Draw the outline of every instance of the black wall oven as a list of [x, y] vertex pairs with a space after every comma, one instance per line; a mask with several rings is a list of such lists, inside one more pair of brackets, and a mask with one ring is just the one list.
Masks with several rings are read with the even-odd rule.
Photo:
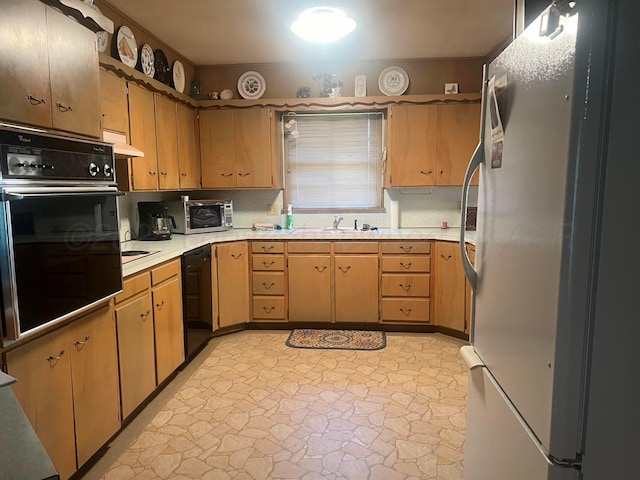
[[0, 278], [2, 289], [2, 327], [4, 340], [14, 340], [30, 334], [90, 307], [122, 290], [122, 273], [119, 228], [118, 193], [113, 171], [113, 152], [112, 145], [0, 128], [0, 165], [2, 200], [0, 204]]

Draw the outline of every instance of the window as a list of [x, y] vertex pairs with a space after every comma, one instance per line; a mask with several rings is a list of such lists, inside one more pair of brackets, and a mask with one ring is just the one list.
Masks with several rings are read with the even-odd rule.
[[291, 204], [297, 209], [369, 209], [382, 207], [382, 183], [381, 160], [383, 149], [381, 112], [363, 113], [288, 113], [283, 115], [284, 147], [283, 151], [286, 171], [286, 203]]

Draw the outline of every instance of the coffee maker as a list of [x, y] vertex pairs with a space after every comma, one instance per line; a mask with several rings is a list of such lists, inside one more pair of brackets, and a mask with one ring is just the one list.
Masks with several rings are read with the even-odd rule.
[[139, 221], [138, 240], [152, 241], [163, 240], [169, 240], [171, 237], [171, 228], [176, 228], [174, 217], [168, 214], [168, 205], [164, 202], [138, 202]]

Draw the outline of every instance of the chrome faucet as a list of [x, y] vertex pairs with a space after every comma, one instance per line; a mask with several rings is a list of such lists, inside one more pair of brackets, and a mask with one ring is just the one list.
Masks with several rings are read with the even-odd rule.
[[341, 221], [343, 220], [343, 217], [338, 218], [337, 216], [334, 217], [333, 226], [333, 230], [337, 230]]

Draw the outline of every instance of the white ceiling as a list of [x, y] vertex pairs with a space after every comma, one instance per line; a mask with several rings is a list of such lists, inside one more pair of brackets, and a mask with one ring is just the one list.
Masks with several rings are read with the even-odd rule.
[[[317, 0], [104, 0], [109, 4], [169, 45], [196, 65], [237, 64], [256, 63], [375, 60], [412, 58], [473, 57], [486, 55], [511, 33], [514, 0], [330, 0], [323, 2]], [[338, 6], [346, 10], [358, 24], [354, 33], [331, 46], [310, 45], [294, 36], [289, 27], [300, 11], [308, 7], [319, 5]]]

